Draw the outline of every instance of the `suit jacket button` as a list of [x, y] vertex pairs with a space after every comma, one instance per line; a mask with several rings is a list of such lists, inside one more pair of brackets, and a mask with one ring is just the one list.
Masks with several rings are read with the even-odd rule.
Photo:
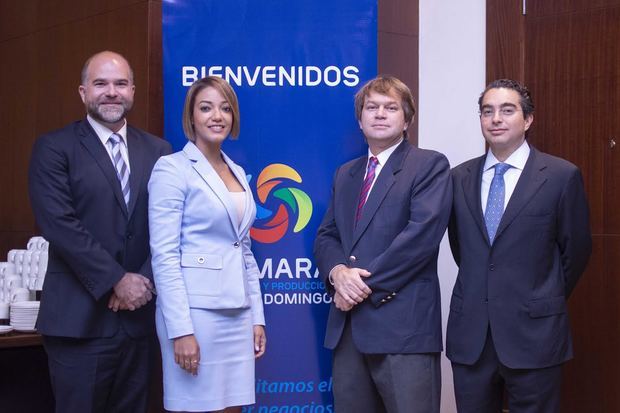
[[233, 245], [236, 249], [237, 248], [241, 245], [240, 244], [237, 240], [236, 243], [235, 241]]
[[387, 301], [385, 298], [381, 300], [381, 303], [386, 303]]
[[352, 254], [349, 258], [349, 262], [351, 263], [355, 263], [357, 260], [358, 259], [354, 256]]
[[492, 271], [496, 268], [495, 267], [494, 264], [490, 264], [489, 266], [489, 270]]

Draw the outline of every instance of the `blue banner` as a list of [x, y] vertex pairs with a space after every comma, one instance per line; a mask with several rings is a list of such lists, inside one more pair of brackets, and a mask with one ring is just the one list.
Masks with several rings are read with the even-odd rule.
[[354, 116], [353, 96], [362, 84], [376, 75], [377, 47], [377, 0], [219, 1], [164, 0], [162, 4], [164, 69], [165, 136], [177, 151], [186, 143], [181, 123], [184, 98], [189, 86], [200, 77], [214, 75], [225, 78], [239, 95], [241, 133], [238, 141], [226, 141], [224, 151], [249, 174], [257, 206], [257, 219], [252, 229], [253, 249], [261, 271], [261, 286], [267, 321], [267, 353], [257, 364], [256, 388], [257, 404], [243, 409], [248, 412], [281, 413], [320, 413], [332, 411], [331, 354], [322, 345], [330, 298], [324, 287], [313, 262], [312, 247], [317, 228], [329, 202], [332, 176], [337, 166], [364, 153], [366, 146]]

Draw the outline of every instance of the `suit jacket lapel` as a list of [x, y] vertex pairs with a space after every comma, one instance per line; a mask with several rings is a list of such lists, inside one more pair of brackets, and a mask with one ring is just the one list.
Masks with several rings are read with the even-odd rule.
[[499, 225], [496, 235], [495, 240], [499, 238], [504, 230], [511, 224], [525, 206], [539, 190], [545, 182], [546, 178], [542, 172], [546, 168], [546, 164], [537, 156], [537, 152], [535, 148], [531, 147], [530, 154], [524, 168], [520, 176], [514, 191], [508, 203]]
[[127, 136], [128, 152], [130, 167], [130, 175], [129, 179], [130, 189], [130, 201], [128, 207], [128, 216], [131, 217], [135, 208], [140, 192], [141, 185], [144, 174], [144, 168], [145, 164], [144, 155], [145, 155], [143, 147], [144, 142], [142, 140], [137, 134], [128, 127], [127, 130]]
[[488, 234], [484, 220], [483, 212], [483, 208], [481, 204], [481, 182], [484, 164], [487, 155], [484, 155], [476, 160], [468, 169], [469, 174], [462, 180], [463, 191], [466, 203], [479, 229], [482, 233], [485, 239], [489, 242], [488, 238]]
[[362, 157], [352, 164], [344, 181], [344, 185], [337, 190], [342, 191], [341, 204], [334, 207], [338, 211], [342, 214], [341, 219], [343, 223], [343, 230], [339, 232], [341, 233], [343, 247], [348, 251], [352, 248], [352, 240], [355, 227], [355, 215], [365, 173], [367, 161], [367, 157]]
[[231, 160], [226, 154], [222, 152], [223, 157], [240, 184], [243, 186], [245, 193], [245, 204], [244, 213], [243, 217], [240, 217], [239, 234], [245, 234], [249, 230], [249, 226], [252, 221], [252, 218], [254, 218], [255, 213], [251, 213], [255, 210], [253, 209], [251, 191], [246, 178], [242, 173], [242, 169]]
[[193, 166], [196, 171], [211, 189], [218, 198], [225, 208], [229, 217], [229, 221], [238, 237], [239, 235], [239, 229], [236, 218], [237, 214], [232, 199], [228, 193], [228, 190], [224, 183], [208, 161], [196, 146], [192, 142], [188, 142], [185, 146], [183, 150], [193, 162]]
[[81, 136], [81, 141], [102, 171], [110, 185], [114, 195], [121, 209], [126, 217], [128, 216], [128, 212], [121, 189], [117, 174], [109, 155], [106, 149], [103, 145], [94, 131], [89, 125], [87, 120], [84, 120], [81, 125], [79, 132]]
[[[376, 179], [365, 204], [359, 221], [354, 230], [352, 242], [352, 247], [356, 244], [367, 227], [390, 189], [395, 181], [395, 176], [402, 168], [403, 161], [410, 149], [409, 145], [407, 141], [403, 141], [391, 155]], [[357, 208], [357, 202], [353, 208], [354, 214]]]

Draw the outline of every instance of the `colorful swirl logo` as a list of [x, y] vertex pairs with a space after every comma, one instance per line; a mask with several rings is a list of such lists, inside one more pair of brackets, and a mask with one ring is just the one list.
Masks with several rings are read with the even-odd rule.
[[[298, 233], [306, 227], [312, 215], [313, 208], [311, 199], [305, 192], [297, 188], [287, 186], [280, 187], [286, 180], [301, 183], [302, 179], [298, 172], [286, 164], [271, 164], [264, 168], [258, 176], [256, 184], [256, 191], [258, 199], [256, 203], [257, 210], [256, 221], [250, 232], [251, 238], [261, 243], [274, 243], [280, 240], [287, 232], [291, 218], [288, 211], [297, 216], [292, 232]], [[263, 206], [271, 195], [281, 201], [275, 212]]]

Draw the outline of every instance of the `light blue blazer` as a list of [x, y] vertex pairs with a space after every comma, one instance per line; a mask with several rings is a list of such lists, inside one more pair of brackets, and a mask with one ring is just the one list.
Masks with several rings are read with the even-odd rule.
[[190, 316], [190, 308], [219, 309], [251, 308], [254, 325], [265, 325], [259, 281], [259, 269], [250, 247], [249, 231], [256, 215], [256, 207], [243, 169], [222, 153], [223, 158], [245, 190], [245, 212], [239, 226], [235, 206], [224, 183], [194, 143], [188, 142], [182, 151], [160, 158], [154, 167], [149, 183], [149, 221], [153, 274], [158, 295], [156, 304], [163, 315], [169, 339], [195, 333]]

